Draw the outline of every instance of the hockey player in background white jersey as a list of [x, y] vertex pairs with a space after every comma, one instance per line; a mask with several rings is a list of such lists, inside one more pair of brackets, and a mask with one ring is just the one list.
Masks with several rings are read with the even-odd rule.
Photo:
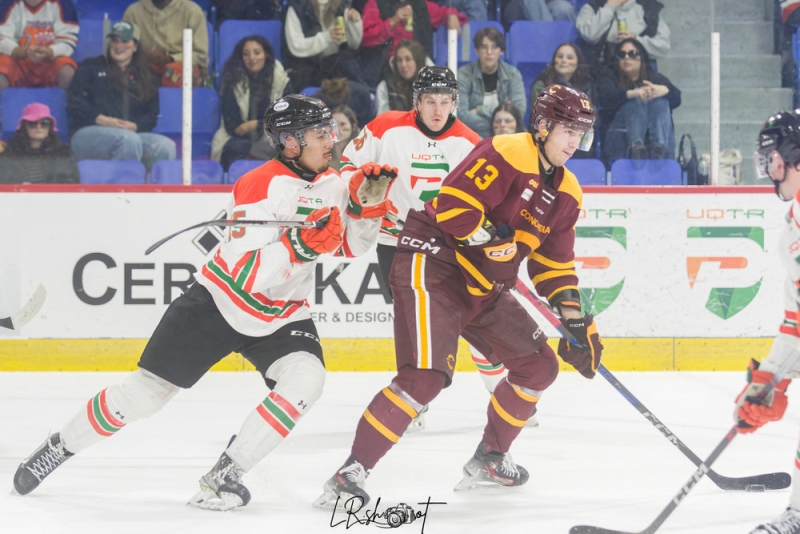
[[[372, 161], [397, 167], [398, 178], [392, 187], [389, 198], [397, 209], [396, 216], [403, 221], [409, 210], [422, 210], [425, 202], [437, 196], [443, 180], [472, 150], [481, 138], [452, 114], [458, 107], [458, 84], [451, 70], [442, 66], [426, 66], [419, 71], [413, 83], [413, 103], [411, 111], [389, 111], [381, 114], [363, 128], [359, 135], [345, 147], [341, 161], [342, 177], [349, 177], [362, 164]], [[399, 228], [390, 220], [385, 217], [378, 242], [377, 256], [385, 288], [389, 288], [388, 278], [395, 252]], [[492, 366], [475, 348], [470, 347], [472, 358], [478, 369], [486, 387], [491, 393], [496, 385], [508, 373], [503, 365]], [[412, 432], [424, 428], [426, 407], [410, 424], [407, 431]]]
[[[800, 286], [800, 109], [793, 112], [781, 112], [768, 119], [758, 136], [755, 158], [757, 172], [760, 178], [770, 178], [775, 186], [776, 193], [782, 200], [791, 202], [779, 244], [779, 257], [788, 274], [784, 287], [784, 319], [767, 358], [760, 362], [752, 359], [748, 371], [748, 384], [736, 399], [735, 420], [740, 422], [739, 434], [753, 432], [768, 422], [781, 419], [787, 407], [786, 389], [792, 378], [800, 377], [800, 363], [796, 365], [761, 403], [754, 399], [771, 379], [773, 374], [787, 358], [800, 351], [800, 332], [797, 321], [800, 304], [798, 293]], [[750, 534], [800, 534], [800, 444], [795, 454], [792, 490], [787, 510], [779, 517], [767, 524], [758, 525]], [[741, 429], [742, 422], [748, 425]]]
[[323, 227], [279, 229], [253, 226], [232, 227], [212, 260], [203, 266], [194, 284], [168, 307], [139, 360], [139, 370], [93, 397], [59, 432], [52, 435], [18, 467], [13, 480], [17, 493], [27, 494], [66, 459], [122, 429], [131, 422], [153, 415], [182, 389], [192, 387], [213, 365], [232, 352], [241, 353], [261, 374], [271, 392], [249, 415], [214, 467], [200, 479], [200, 490], [188, 503], [204, 509], [225, 510], [248, 504], [250, 495], [241, 477], [279, 444], [321, 396], [325, 375], [322, 348], [306, 302], [313, 288], [316, 259], [322, 254], [335, 253], [342, 247], [348, 255], [361, 255], [375, 246], [381, 218], [391, 206], [386, 196], [397, 171], [368, 163], [351, 175], [349, 183], [328, 167], [339, 130], [328, 109], [321, 101], [300, 95], [290, 95], [272, 102], [264, 116], [265, 135], [278, 149], [279, 156], [243, 176], [235, 185], [227, 211], [229, 219], [296, 221], [328, 221]]

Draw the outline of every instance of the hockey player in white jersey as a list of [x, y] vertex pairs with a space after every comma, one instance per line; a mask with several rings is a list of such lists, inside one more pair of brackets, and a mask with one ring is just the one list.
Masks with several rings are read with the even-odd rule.
[[[768, 119], [758, 136], [755, 160], [758, 177], [771, 179], [774, 184], [776, 193], [783, 201], [791, 202], [778, 248], [781, 261], [787, 272], [784, 293], [784, 319], [767, 358], [760, 362], [752, 359], [748, 371], [748, 384], [736, 399], [735, 420], [746, 423], [748, 427], [738, 429], [740, 433], [753, 432], [768, 422], [781, 419], [787, 407], [786, 389], [792, 378], [800, 377], [800, 364], [796, 364], [784, 379], [759, 403], [755, 398], [771, 379], [773, 374], [785, 360], [800, 351], [800, 332], [797, 321], [800, 304], [797, 293], [800, 286], [800, 110], [780, 112]], [[795, 465], [792, 477], [793, 483], [788, 507], [784, 513], [770, 523], [759, 525], [750, 534], [800, 534], [800, 444], [795, 454]]]
[[14, 488], [22, 496], [34, 490], [46, 476], [75, 454], [123, 429], [128, 424], [156, 413], [182, 389], [191, 387], [217, 362], [232, 352], [240, 353], [255, 366], [271, 391], [252, 411], [211, 470], [200, 479], [200, 490], [188, 503], [204, 509], [225, 510], [248, 504], [250, 495], [241, 478], [284, 439], [321, 396], [325, 375], [322, 348], [306, 302], [313, 288], [317, 257], [344, 249], [351, 255], [361, 255], [375, 246], [381, 219], [391, 205], [386, 197], [397, 171], [368, 164], [352, 173], [349, 183], [328, 166], [339, 131], [330, 111], [321, 101], [300, 95], [290, 95], [272, 102], [264, 116], [265, 133], [280, 155], [245, 175], [235, 184], [227, 210], [229, 219], [296, 220], [328, 220], [324, 227], [279, 229], [251, 226], [232, 227], [211, 261], [203, 266], [195, 283], [169, 306], [145, 348], [138, 365], [140, 369], [94, 396], [59, 432], [53, 434], [19, 466], [14, 476]]
[[[452, 114], [458, 106], [458, 84], [451, 70], [443, 66], [426, 66], [421, 69], [413, 83], [413, 105], [411, 111], [389, 111], [380, 115], [364, 127], [358, 136], [345, 147], [341, 163], [341, 176], [346, 177], [357, 171], [360, 165], [370, 161], [397, 167], [399, 176], [390, 193], [389, 198], [397, 210], [394, 215], [403, 221], [409, 210], [422, 210], [425, 202], [437, 196], [443, 180], [472, 150], [481, 138]], [[388, 278], [395, 253], [398, 229], [391, 216], [384, 219], [377, 247], [378, 261], [385, 287], [389, 288]], [[508, 374], [502, 363], [494, 366], [474, 348], [470, 347], [472, 357], [489, 392], [493, 391], [497, 383]], [[407, 431], [411, 432], [424, 428], [427, 405], [411, 423]], [[534, 425], [536, 420], [533, 416], [529, 424]]]

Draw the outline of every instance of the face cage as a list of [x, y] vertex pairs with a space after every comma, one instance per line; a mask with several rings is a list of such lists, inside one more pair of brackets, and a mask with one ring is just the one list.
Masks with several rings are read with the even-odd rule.
[[546, 125], [544, 130], [540, 130], [536, 128], [546, 139], [555, 124], [560, 124], [567, 128], [579, 131], [584, 131], [577, 149], [585, 152], [590, 150], [594, 137], [594, 132], [593, 128], [586, 129], [585, 126], [572, 123], [557, 122], [546, 119], [542, 116], [538, 116], [534, 123], [534, 127], [536, 127], [542, 119], [546, 121]]
[[[342, 140], [341, 133], [337, 123], [333, 118], [299, 130], [293, 133], [287, 132], [281, 132], [280, 137], [281, 145], [286, 147], [286, 138], [290, 136], [295, 137], [301, 147], [308, 146], [325, 146], [328, 142], [329, 138], [334, 144]], [[322, 138], [317, 134], [322, 130]], [[327, 128], [331, 129], [328, 131], [323, 131]]]
[[451, 88], [426, 88], [423, 90], [415, 90], [413, 94], [413, 103], [412, 108], [416, 110], [419, 99], [423, 94], [450, 94], [453, 99], [453, 113], [458, 108], [459, 96], [458, 91]]

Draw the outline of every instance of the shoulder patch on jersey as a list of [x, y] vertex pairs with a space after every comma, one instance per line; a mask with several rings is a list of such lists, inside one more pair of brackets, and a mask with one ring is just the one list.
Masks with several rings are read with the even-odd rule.
[[563, 174], [561, 182], [558, 187], [558, 192], [563, 192], [573, 197], [576, 201], [578, 205], [578, 209], [580, 209], [582, 205], [582, 190], [575, 174], [570, 171], [565, 167], [563, 167]]
[[368, 124], [367, 127], [375, 138], [380, 138], [390, 129], [400, 126], [408, 126], [415, 127], [414, 115], [414, 111], [388, 111], [379, 115]]
[[511, 166], [521, 172], [531, 174], [539, 175], [539, 164], [538, 149], [534, 143], [531, 135], [527, 133], [520, 133], [516, 134], [502, 135], [492, 137], [492, 145], [499, 155]]

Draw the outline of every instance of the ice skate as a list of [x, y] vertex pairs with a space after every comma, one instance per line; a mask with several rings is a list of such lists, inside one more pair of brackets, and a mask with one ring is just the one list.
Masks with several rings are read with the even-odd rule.
[[224, 452], [215, 466], [199, 480], [201, 490], [188, 501], [189, 505], [208, 510], [225, 511], [247, 505], [251, 498], [250, 492], [242, 483], [243, 470]]
[[416, 416], [412, 420], [409, 424], [405, 432], [406, 433], [412, 433], [424, 429], [426, 424], [425, 419], [425, 415], [428, 410], [428, 405], [425, 405]]
[[464, 477], [453, 489], [457, 491], [471, 489], [483, 486], [498, 485], [510, 487], [523, 485], [528, 481], [529, 475], [526, 469], [514, 463], [510, 454], [491, 450], [486, 443], [481, 442], [475, 454], [465, 465], [463, 469]]
[[789, 507], [782, 515], [771, 522], [767, 524], [759, 525], [756, 529], [752, 530], [750, 534], [800, 534], [800, 510]]
[[49, 436], [45, 442], [20, 464], [14, 476], [14, 488], [19, 495], [26, 495], [32, 491], [51, 473], [60, 465], [74, 454], [69, 452], [62, 445], [59, 432]]
[[314, 507], [323, 509], [341, 511], [356, 511], [367, 504], [371, 499], [364, 489], [366, 479], [369, 473], [362, 465], [351, 457], [323, 486], [324, 492], [318, 499], [313, 502]]

